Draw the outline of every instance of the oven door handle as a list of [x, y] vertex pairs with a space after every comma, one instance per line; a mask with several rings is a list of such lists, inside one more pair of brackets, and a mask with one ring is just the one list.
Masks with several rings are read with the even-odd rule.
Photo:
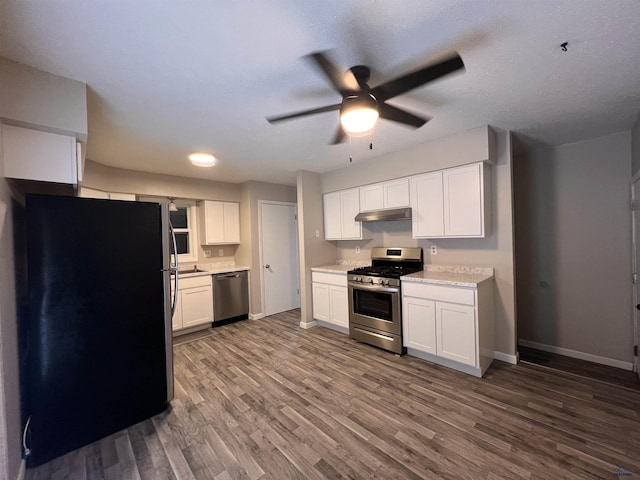
[[359, 283], [349, 282], [348, 284], [350, 288], [362, 290], [372, 291], [384, 293], [398, 293], [400, 288], [396, 287], [388, 287], [377, 285], [371, 285]]

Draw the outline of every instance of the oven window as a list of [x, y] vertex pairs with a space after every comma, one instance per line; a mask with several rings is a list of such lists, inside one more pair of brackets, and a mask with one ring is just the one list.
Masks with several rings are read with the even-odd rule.
[[355, 288], [353, 290], [353, 305], [354, 313], [373, 317], [392, 322], [393, 321], [392, 306], [392, 294], [359, 290]]

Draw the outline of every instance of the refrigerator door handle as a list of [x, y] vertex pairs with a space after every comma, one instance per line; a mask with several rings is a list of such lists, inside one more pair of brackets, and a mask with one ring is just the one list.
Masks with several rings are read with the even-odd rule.
[[178, 279], [179, 275], [178, 270], [178, 259], [177, 246], [174, 228], [169, 220], [169, 229], [172, 239], [173, 245], [173, 249], [174, 265], [170, 265], [169, 271], [174, 275], [174, 291], [172, 303], [171, 308], [171, 312], [173, 318], [177, 304], [178, 286]]

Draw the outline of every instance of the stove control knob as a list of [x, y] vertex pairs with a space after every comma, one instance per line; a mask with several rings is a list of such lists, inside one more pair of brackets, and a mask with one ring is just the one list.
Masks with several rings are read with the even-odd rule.
[[385, 284], [385, 280], [381, 278], [378, 281], [378, 282], [380, 285], [384, 285]]
[[374, 283], [373, 278], [369, 278], [368, 281], [369, 284], [373, 284]]
[[362, 277], [357, 277], [356, 281], [362, 283], [363, 280]]

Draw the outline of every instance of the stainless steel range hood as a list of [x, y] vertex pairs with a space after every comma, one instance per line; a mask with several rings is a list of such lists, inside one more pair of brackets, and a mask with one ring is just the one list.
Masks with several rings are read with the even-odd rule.
[[355, 216], [355, 221], [365, 222], [376, 221], [383, 221], [402, 220], [411, 219], [411, 207], [405, 207], [403, 208], [387, 209], [361, 212]]

